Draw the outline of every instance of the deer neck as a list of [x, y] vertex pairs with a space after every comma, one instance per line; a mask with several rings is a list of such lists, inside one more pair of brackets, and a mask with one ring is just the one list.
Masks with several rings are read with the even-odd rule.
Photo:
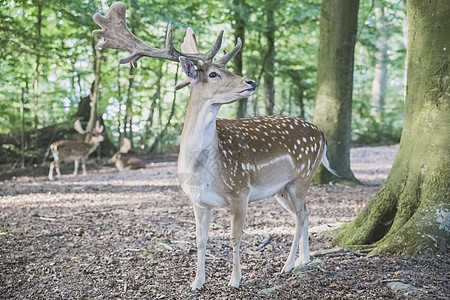
[[98, 146], [100, 142], [98, 141], [96, 141], [91, 138], [89, 142], [88, 141], [89, 149], [89, 155], [93, 152], [95, 151]]
[[183, 130], [180, 143], [180, 158], [179, 156], [180, 167], [184, 169], [186, 168], [193, 171], [197, 168], [200, 168], [207, 165], [210, 158], [214, 159], [218, 150], [218, 135], [216, 129], [216, 121], [220, 106], [212, 104], [207, 99], [203, 99], [200, 94], [195, 92], [192, 87], [191, 91], [191, 95], [187, 109]]

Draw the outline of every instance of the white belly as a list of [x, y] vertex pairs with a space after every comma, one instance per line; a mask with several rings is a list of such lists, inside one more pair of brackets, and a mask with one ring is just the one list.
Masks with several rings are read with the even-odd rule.
[[209, 207], [224, 207], [228, 204], [224, 197], [209, 187], [203, 185], [199, 186], [191, 185], [186, 183], [181, 185], [183, 190], [191, 200], [193, 203], [198, 205], [202, 207], [206, 206]]

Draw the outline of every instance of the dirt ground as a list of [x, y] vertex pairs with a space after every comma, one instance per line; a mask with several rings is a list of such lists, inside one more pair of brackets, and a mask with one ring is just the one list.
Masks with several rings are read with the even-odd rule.
[[[352, 148], [352, 167], [356, 176], [367, 185], [353, 188], [339, 185], [312, 186], [309, 191], [311, 265], [289, 274], [280, 274], [281, 269], [290, 249], [294, 221], [274, 199], [252, 203], [249, 210], [242, 248], [243, 279], [238, 290], [227, 286], [231, 272], [231, 250], [229, 240], [229, 217], [226, 209], [216, 209], [211, 227], [206, 262], [207, 281], [202, 291], [191, 292], [189, 286], [195, 275], [196, 254], [194, 217], [189, 201], [176, 182], [176, 157], [155, 161], [149, 160], [145, 170], [119, 172], [112, 166], [89, 165], [87, 176], [64, 175], [62, 179], [51, 182], [45, 177], [47, 169], [37, 168], [19, 173], [7, 180], [0, 181], [0, 299], [274, 299], [450, 299], [450, 266], [448, 254], [430, 257], [408, 258], [397, 256], [369, 256], [362, 252], [353, 252], [335, 248], [327, 237], [328, 230], [354, 218], [356, 211], [360, 210], [377, 191], [388, 173], [397, 150], [396, 146]], [[72, 164], [62, 168], [63, 175], [72, 173]]]

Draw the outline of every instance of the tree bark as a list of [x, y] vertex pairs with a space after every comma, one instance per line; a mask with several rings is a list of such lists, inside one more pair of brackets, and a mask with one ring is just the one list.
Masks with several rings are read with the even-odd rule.
[[447, 0], [431, 0], [426, 2], [419, 0], [408, 0], [407, 7], [409, 30], [407, 56], [407, 86], [404, 128], [398, 153], [390, 173], [382, 188], [363, 210], [356, 220], [344, 226], [336, 232], [336, 239], [342, 246], [369, 245], [375, 247], [374, 252], [393, 252], [413, 255], [435, 253], [448, 251], [450, 236], [450, 191], [449, 187], [450, 177], [450, 63], [448, 34], [450, 30], [450, 7]]
[[[340, 1], [324, 0], [322, 4], [320, 23], [320, 43], [318, 59], [317, 91], [314, 120], [315, 124], [324, 131], [327, 140], [328, 150], [327, 154], [331, 166], [340, 176], [339, 180], [358, 182], [350, 168], [351, 124], [354, 53], [356, 38], [359, 0], [346, 0]], [[338, 178], [321, 166], [316, 174], [314, 181], [325, 183]]]
[[266, 1], [265, 14], [266, 12], [267, 29], [265, 35], [267, 42], [267, 53], [266, 58], [264, 62], [264, 93], [266, 112], [267, 115], [272, 115], [274, 111], [274, 98], [275, 94], [274, 85], [274, 79], [275, 49], [275, 41], [274, 37], [276, 28], [274, 19], [275, 1]]

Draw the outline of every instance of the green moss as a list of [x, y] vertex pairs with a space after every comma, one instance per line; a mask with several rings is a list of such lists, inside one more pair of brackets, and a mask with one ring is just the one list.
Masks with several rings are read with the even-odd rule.
[[397, 195], [386, 185], [369, 203], [353, 222], [345, 224], [344, 226], [335, 231], [334, 238], [335, 242], [344, 247], [348, 247], [354, 245], [363, 245], [372, 244], [382, 238], [389, 230], [395, 217], [396, 211]]
[[[420, 255], [437, 253], [441, 253], [448, 250], [450, 239], [450, 204], [443, 203], [437, 206], [421, 206], [414, 216], [402, 227], [402, 229], [377, 243], [375, 252], [396, 253], [402, 253], [408, 255]], [[445, 219], [447, 223], [442, 223]]]

